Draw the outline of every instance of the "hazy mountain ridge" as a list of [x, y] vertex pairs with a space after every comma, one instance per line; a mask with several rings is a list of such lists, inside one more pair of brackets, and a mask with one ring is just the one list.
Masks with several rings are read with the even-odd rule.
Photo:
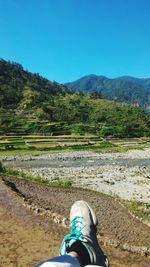
[[146, 111], [149, 112], [150, 99], [150, 78], [137, 78], [128, 76], [124, 76], [112, 79], [108, 78], [104, 76], [99, 76], [92, 74], [83, 77], [73, 82], [67, 83], [66, 84], [70, 89], [76, 92], [90, 93], [94, 91], [98, 92], [101, 94], [102, 98], [105, 98], [111, 100], [133, 104], [134, 104], [142, 108]]

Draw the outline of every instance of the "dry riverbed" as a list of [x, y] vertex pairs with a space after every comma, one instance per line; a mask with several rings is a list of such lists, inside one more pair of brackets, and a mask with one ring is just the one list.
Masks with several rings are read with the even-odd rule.
[[105, 153], [83, 152], [77, 152], [59, 153], [36, 156], [14, 156], [0, 158], [9, 166], [12, 166], [20, 170], [20, 169], [31, 175], [40, 177], [50, 181], [69, 180], [73, 183], [74, 186], [86, 188], [112, 195], [118, 196], [123, 199], [141, 201], [141, 202], [150, 203], [150, 148], [143, 150], [131, 150], [126, 153]]

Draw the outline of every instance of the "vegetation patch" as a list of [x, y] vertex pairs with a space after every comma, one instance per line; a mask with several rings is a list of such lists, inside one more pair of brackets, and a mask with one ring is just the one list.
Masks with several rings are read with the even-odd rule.
[[144, 221], [149, 223], [150, 221], [150, 203], [146, 203], [135, 201], [126, 201], [120, 200], [123, 205], [125, 205], [132, 214], [140, 218]]
[[2, 163], [0, 161], [0, 175], [3, 176], [3, 175], [10, 176], [14, 176], [19, 179], [24, 179], [24, 180], [38, 184], [43, 184], [50, 187], [67, 188], [71, 187], [72, 185], [72, 181], [67, 179], [54, 181], [50, 181], [45, 179], [43, 179], [40, 177], [36, 177], [27, 175], [27, 174], [22, 171], [19, 171], [12, 168], [8, 168], [4, 167]]

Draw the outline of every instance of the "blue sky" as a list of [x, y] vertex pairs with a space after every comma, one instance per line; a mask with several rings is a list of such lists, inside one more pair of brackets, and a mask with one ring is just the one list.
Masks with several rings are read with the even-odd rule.
[[75, 80], [85, 75], [91, 74], [104, 75], [111, 78], [126, 75], [138, 77], [150, 77], [150, 0], [0, 0], [0, 58], [17, 62], [23, 65], [25, 69], [39, 74], [53, 81], [54, 80], [61, 83]]

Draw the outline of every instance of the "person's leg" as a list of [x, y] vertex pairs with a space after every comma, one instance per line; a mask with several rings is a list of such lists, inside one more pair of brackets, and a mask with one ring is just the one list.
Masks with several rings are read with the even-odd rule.
[[95, 214], [91, 207], [84, 201], [77, 201], [71, 206], [70, 217], [70, 233], [65, 236], [60, 247], [59, 252], [60, 256], [50, 259], [39, 264], [34, 267], [82, 267], [88, 265], [97, 265], [100, 267], [108, 267], [109, 265], [107, 257], [105, 256], [98, 243], [96, 235], [96, 231], [97, 219]]
[[67, 255], [59, 256], [58, 256], [54, 258], [48, 259], [39, 263], [33, 267], [81, 267], [78, 257], [78, 256], [75, 251], [73, 254], [72, 252]]
[[109, 265], [108, 260], [107, 258], [100, 247], [97, 240], [96, 233], [96, 227], [98, 223], [97, 220], [96, 216], [93, 210], [89, 205], [87, 202], [80, 200], [82, 201], [77, 201], [72, 205], [70, 213], [70, 233], [66, 236], [64, 238], [60, 247], [59, 253], [62, 255], [68, 254], [69, 252], [74, 251], [78, 253], [80, 261], [82, 266], [89, 265], [98, 265], [104, 267], [110, 266]]

